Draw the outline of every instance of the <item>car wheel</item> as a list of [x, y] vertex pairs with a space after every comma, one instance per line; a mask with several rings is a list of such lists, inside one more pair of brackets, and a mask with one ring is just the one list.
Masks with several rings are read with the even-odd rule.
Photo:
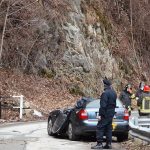
[[52, 121], [50, 118], [47, 126], [47, 131], [49, 136], [53, 136], [54, 135], [52, 131], [52, 126], [53, 128]]
[[69, 140], [75, 141], [79, 139], [79, 136], [75, 135], [74, 130], [72, 123], [69, 123], [67, 133]]
[[122, 134], [117, 136], [117, 140], [118, 142], [122, 142], [128, 140], [128, 134]]

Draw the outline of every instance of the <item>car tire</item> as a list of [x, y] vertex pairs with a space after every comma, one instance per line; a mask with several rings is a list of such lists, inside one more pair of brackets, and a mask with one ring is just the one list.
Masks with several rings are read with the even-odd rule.
[[69, 140], [73, 141], [77, 141], [79, 138], [79, 136], [75, 135], [74, 130], [72, 123], [69, 123], [67, 133]]
[[126, 133], [127, 134], [122, 134], [117, 136], [117, 140], [118, 142], [122, 142], [128, 140], [128, 134]]
[[47, 129], [47, 131], [49, 136], [53, 136], [54, 134], [52, 131], [52, 126], [53, 128], [51, 117], [48, 122]]

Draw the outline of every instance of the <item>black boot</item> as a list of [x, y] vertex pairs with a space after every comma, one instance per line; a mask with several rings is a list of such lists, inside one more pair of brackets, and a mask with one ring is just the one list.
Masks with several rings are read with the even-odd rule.
[[112, 149], [112, 147], [110, 143], [106, 143], [106, 145], [102, 148], [105, 149]]
[[97, 143], [97, 145], [91, 147], [91, 149], [103, 149], [103, 147], [102, 143]]

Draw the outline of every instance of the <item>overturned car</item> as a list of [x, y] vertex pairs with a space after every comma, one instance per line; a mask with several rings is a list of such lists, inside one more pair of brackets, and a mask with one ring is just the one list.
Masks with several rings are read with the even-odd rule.
[[[73, 108], [61, 109], [55, 110], [51, 112], [50, 113], [48, 119], [47, 131], [50, 136], [61, 135], [66, 134], [70, 140], [77, 140], [82, 136], [96, 135], [96, 129], [97, 123], [98, 121], [96, 116], [98, 115], [100, 104], [100, 99], [83, 98], [81, 100], [77, 101], [77, 102]], [[113, 131], [113, 136], [116, 136], [118, 141], [120, 142], [128, 139], [128, 132], [129, 128], [128, 124], [129, 116], [128, 112], [123, 106], [119, 99], [117, 99], [117, 105], [115, 111], [116, 112], [113, 121], [112, 125]]]

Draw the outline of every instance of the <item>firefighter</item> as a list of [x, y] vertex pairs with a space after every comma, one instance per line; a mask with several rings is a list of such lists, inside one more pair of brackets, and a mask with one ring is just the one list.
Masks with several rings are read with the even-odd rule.
[[142, 104], [143, 99], [146, 97], [150, 97], [150, 86], [146, 85], [145, 84], [143, 91], [139, 97], [137, 103], [138, 106], [141, 106]]
[[134, 99], [135, 97], [135, 96], [132, 91], [132, 85], [131, 84], [127, 84], [124, 89], [121, 93], [119, 97], [119, 98], [122, 102], [125, 107], [129, 112], [130, 115], [131, 113], [131, 99]]
[[135, 97], [136, 95], [136, 100], [138, 100], [141, 95], [143, 92], [143, 91], [145, 84], [146, 83], [142, 82], [139, 84], [139, 87], [137, 91]]
[[[96, 145], [91, 147], [91, 149], [110, 149], [112, 148], [111, 144], [112, 140], [112, 120], [114, 116], [115, 112], [116, 103], [117, 95], [116, 93], [111, 86], [111, 82], [106, 78], [103, 80], [104, 86], [104, 92], [102, 94], [100, 98], [100, 107], [99, 112], [98, 121], [96, 133], [97, 143]], [[103, 137], [105, 133], [106, 137], [106, 144], [103, 148], [102, 141], [103, 143]]]

